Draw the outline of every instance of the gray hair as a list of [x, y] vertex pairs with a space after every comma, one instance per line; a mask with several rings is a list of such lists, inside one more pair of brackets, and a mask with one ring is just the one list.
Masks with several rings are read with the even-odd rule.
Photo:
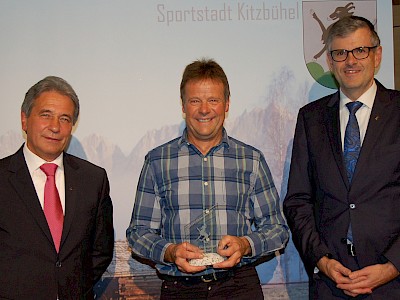
[[25, 95], [25, 97], [21, 107], [21, 112], [24, 112], [27, 117], [29, 117], [35, 100], [44, 92], [54, 91], [66, 96], [69, 97], [74, 104], [75, 110], [74, 108], [73, 122], [74, 126], [78, 119], [80, 106], [78, 97], [70, 84], [62, 78], [54, 76], [48, 76], [38, 82], [29, 89]]
[[[361, 28], [365, 28], [369, 29], [371, 42], [373, 46], [380, 46], [380, 38], [375, 30], [374, 26], [370, 21], [365, 18], [358, 16], [350, 16], [343, 18], [338, 21], [334, 23], [329, 31], [327, 39], [326, 44], [328, 51], [332, 51], [331, 46], [334, 38], [339, 37], [346, 37], [357, 30]], [[365, 44], [361, 46], [366, 46]]]

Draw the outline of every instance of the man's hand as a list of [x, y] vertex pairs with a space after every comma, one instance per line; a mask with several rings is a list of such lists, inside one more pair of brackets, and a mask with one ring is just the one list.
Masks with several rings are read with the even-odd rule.
[[338, 288], [342, 289], [344, 293], [350, 296], [355, 297], [359, 294], [353, 291], [343, 287], [354, 283], [364, 279], [361, 275], [358, 279], [353, 280], [349, 277], [351, 273], [351, 270], [345, 267], [338, 261], [334, 259], [330, 259], [324, 256], [318, 261], [317, 265], [318, 269], [336, 283]]
[[203, 253], [201, 249], [187, 242], [184, 242], [179, 244], [173, 244], [169, 245], [165, 253], [164, 258], [165, 261], [175, 263], [180, 271], [187, 273], [194, 273], [202, 271], [207, 268], [204, 266], [191, 266], [187, 260], [194, 259], [203, 258]]
[[249, 241], [244, 237], [239, 237], [231, 236], [227, 235], [222, 238], [219, 243], [217, 252], [222, 256], [228, 257], [228, 259], [222, 262], [213, 265], [214, 268], [231, 268], [235, 266], [240, 262], [242, 257], [246, 255], [251, 255], [251, 247]]
[[337, 284], [348, 284], [352, 282], [352, 281], [349, 277], [350, 273], [351, 275], [351, 270], [345, 267], [338, 261], [334, 259], [328, 259], [330, 258], [324, 256], [318, 261], [317, 265], [318, 269], [322, 272]]
[[350, 273], [349, 276], [352, 282], [348, 283], [342, 283], [337, 285], [337, 287], [344, 290], [346, 294], [350, 295], [369, 294], [376, 288], [387, 283], [395, 278], [399, 276], [399, 272], [396, 268], [391, 262], [388, 262], [384, 264], [379, 264], [368, 266], [364, 268]]

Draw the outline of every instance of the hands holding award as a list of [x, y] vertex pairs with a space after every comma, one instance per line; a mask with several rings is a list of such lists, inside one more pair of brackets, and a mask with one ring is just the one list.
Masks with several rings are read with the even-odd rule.
[[193, 273], [203, 271], [206, 267], [221, 268], [230, 268], [238, 264], [243, 256], [251, 253], [250, 245], [247, 239], [243, 237], [237, 237], [228, 235], [222, 236], [221, 235], [217, 206], [215, 206], [210, 209], [206, 210], [203, 214], [193, 222], [185, 226], [185, 242], [178, 244], [173, 244], [167, 249], [166, 260], [175, 263], [182, 272]]

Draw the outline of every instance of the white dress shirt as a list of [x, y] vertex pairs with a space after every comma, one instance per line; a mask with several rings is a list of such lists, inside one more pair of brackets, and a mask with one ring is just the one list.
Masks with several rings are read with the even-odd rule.
[[[30, 150], [25, 143], [23, 150], [24, 155], [25, 159], [27, 165], [41, 205], [42, 209], [44, 208], [44, 188], [47, 178], [46, 174], [40, 169], [40, 166], [47, 162], [32, 152]], [[58, 190], [63, 211], [65, 216], [65, 182], [64, 177], [63, 156], [62, 152], [55, 160], [50, 162], [58, 165], [55, 175], [56, 186]]]
[[[363, 94], [356, 100], [364, 104], [356, 111], [356, 116], [360, 131], [360, 140], [362, 145], [367, 129], [375, 97], [377, 89], [377, 85], [374, 81], [372, 86]], [[352, 101], [340, 91], [340, 105], [339, 109], [340, 123], [341, 134], [342, 148], [342, 152], [344, 149], [344, 139], [346, 127], [348, 122], [350, 113], [346, 105], [348, 103]]]

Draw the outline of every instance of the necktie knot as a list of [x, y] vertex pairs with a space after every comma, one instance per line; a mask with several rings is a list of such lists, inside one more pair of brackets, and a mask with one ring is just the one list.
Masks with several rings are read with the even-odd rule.
[[364, 104], [358, 101], [352, 101], [354, 102], [350, 102], [346, 104], [347, 107], [350, 113], [350, 115], [355, 115], [355, 114], [359, 108]]
[[53, 163], [46, 163], [42, 165], [41, 164], [40, 168], [46, 175], [47, 176], [54, 176], [57, 168], [58, 168], [58, 165]]

